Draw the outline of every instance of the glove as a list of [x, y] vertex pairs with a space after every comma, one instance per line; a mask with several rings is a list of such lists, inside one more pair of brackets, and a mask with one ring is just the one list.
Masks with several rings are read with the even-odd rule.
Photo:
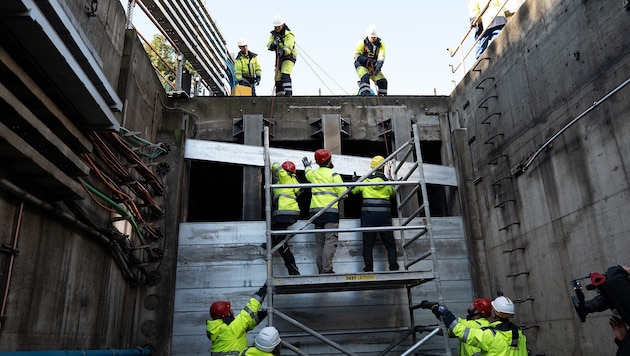
[[255, 84], [258, 85], [260, 83], [261, 77], [260, 75], [256, 75], [255, 80]]
[[275, 43], [270, 44], [268, 48], [271, 51], [275, 51], [277, 47], [277, 43], [273, 42]]
[[367, 65], [368, 58], [364, 56], [361, 55], [357, 57], [357, 61], [360, 65], [365, 66]]
[[260, 309], [257, 313], [258, 320], [261, 321], [267, 317], [268, 313], [269, 312], [265, 309]]
[[254, 294], [260, 297], [262, 301], [264, 299], [267, 293], [267, 283], [266, 283]]
[[444, 305], [440, 304], [436, 304], [432, 306], [432, 311], [433, 313], [436, 317], [439, 320], [441, 316], [443, 316], [448, 312], [448, 308]]
[[352, 178], [352, 182], [354, 182], [358, 181], [359, 178], [356, 174], [356, 172], [354, 172]]
[[382, 67], [384, 63], [384, 61], [382, 60], [378, 60], [376, 63], [375, 71], [375, 75], [378, 75], [376, 74], [380, 73]]
[[303, 157], [302, 160], [302, 162], [304, 166], [304, 168], [310, 167], [311, 166], [311, 162], [309, 161], [307, 157]]

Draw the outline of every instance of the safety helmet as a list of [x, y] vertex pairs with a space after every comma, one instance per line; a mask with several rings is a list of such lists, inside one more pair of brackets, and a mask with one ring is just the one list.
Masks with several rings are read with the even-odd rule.
[[331, 155], [329, 151], [325, 149], [319, 149], [315, 151], [314, 156], [315, 160], [317, 164], [321, 165], [325, 163], [331, 159]]
[[259, 350], [267, 352], [271, 352], [279, 345], [281, 341], [278, 330], [272, 326], [268, 326], [261, 329], [261, 330], [255, 339], [255, 345]]
[[275, 15], [273, 19], [273, 26], [275, 27], [283, 25], [285, 23], [282, 17], [278, 15]]
[[241, 46], [247, 46], [248, 44], [247, 40], [244, 38], [240, 38], [238, 41], [237, 45], [240, 47]]
[[367, 29], [367, 31], [366, 32], [368, 37], [370, 37], [374, 36], [378, 37], [378, 33], [375, 25], [370, 25]]
[[473, 301], [473, 305], [482, 317], [486, 318], [490, 317], [492, 308], [492, 302], [490, 299], [486, 298], [478, 298]]
[[286, 161], [282, 163], [282, 168], [286, 171], [291, 173], [295, 173], [296, 171], [296, 167], [294, 163], [290, 161]]
[[515, 312], [514, 305], [512, 301], [508, 298], [503, 296], [500, 296], [495, 299], [491, 304], [496, 314], [501, 318], [510, 318], [514, 316]]
[[378, 155], [373, 157], [370, 163], [370, 168], [374, 168], [380, 164], [384, 161], [384, 157]]
[[230, 315], [231, 313], [231, 303], [226, 301], [219, 301], [212, 303], [212, 304], [210, 308], [210, 314], [213, 319], [221, 319], [226, 317]]

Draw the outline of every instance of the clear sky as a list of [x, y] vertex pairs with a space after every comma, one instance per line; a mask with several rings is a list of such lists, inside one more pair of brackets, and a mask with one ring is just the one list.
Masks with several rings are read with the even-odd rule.
[[[388, 79], [390, 95], [449, 95], [464, 74], [462, 67], [453, 75], [451, 66], [462, 60], [459, 53], [452, 58], [447, 48], [455, 49], [469, 29], [467, 2], [463, 0], [334, 0], [269, 2], [257, 0], [224, 1], [204, 1], [205, 7], [215, 22], [231, 53], [238, 53], [237, 40], [245, 37], [249, 43], [249, 50], [257, 53], [262, 69], [262, 80], [256, 91], [261, 96], [272, 95], [275, 53], [266, 49], [266, 44], [273, 29], [272, 20], [275, 15], [280, 15], [291, 30], [295, 33], [298, 50], [298, 57], [292, 75], [294, 96], [332, 95], [352, 95], [356, 92], [358, 77], [353, 65], [353, 53], [357, 42], [366, 36], [366, 30], [370, 24], [376, 25], [379, 35], [386, 46], [386, 59], [382, 70]], [[134, 25], [148, 38], [152, 37], [147, 26], [139, 7], [133, 17]], [[466, 40], [464, 49], [469, 50], [471, 40]]]

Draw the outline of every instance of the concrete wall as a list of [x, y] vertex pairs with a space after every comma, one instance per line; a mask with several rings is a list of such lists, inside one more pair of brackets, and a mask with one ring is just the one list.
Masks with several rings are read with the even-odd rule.
[[[166, 261], [159, 271], [160, 263], [150, 262], [129, 267], [138, 279], [132, 282], [125, 277], [112, 255], [111, 242], [106, 239], [112, 222], [112, 214], [89, 199], [73, 202], [87, 214], [76, 220], [69, 219], [77, 209], [71, 210], [62, 202], [38, 204], [37, 199], [25, 191], [8, 189], [3, 180], [0, 198], [1, 225], [0, 244], [10, 246], [16, 243], [19, 254], [12, 255], [3, 253], [0, 258], [0, 286], [8, 291], [0, 332], [0, 351], [83, 349], [123, 349], [150, 345], [158, 355], [169, 355], [170, 324], [172, 273], [165, 272], [164, 282], [150, 287], [140, 269], [147, 273], [165, 271]], [[161, 122], [162, 104], [165, 94], [134, 32], [125, 31], [125, 13], [119, 2], [99, 2], [96, 16], [87, 16], [88, 2], [61, 2], [61, 6], [77, 21], [68, 25], [79, 29], [105, 76], [124, 102], [125, 110], [117, 114], [122, 125], [149, 141], [155, 141]], [[168, 241], [176, 242], [176, 232], [156, 244], [169, 254]], [[129, 254], [146, 261], [147, 256], [134, 250]], [[140, 242], [131, 237], [130, 244], [138, 246]], [[86, 179], [93, 184], [97, 179], [92, 175]], [[83, 217], [89, 219], [89, 223], [78, 221]]]
[[[451, 131], [457, 167], [462, 175], [461, 186], [470, 222], [468, 234], [476, 292], [492, 298], [498, 290], [503, 290], [507, 296], [524, 301], [517, 305], [516, 323], [525, 327], [531, 354], [564, 355], [614, 354], [616, 349], [608, 322], [610, 311], [588, 315], [585, 323], [580, 323], [569, 298], [574, 293], [568, 281], [595, 271], [604, 272], [608, 266], [628, 262], [630, 221], [624, 215], [629, 203], [628, 177], [630, 150], [628, 114], [630, 87], [625, 87], [605, 100], [564, 132], [536, 158], [522, 175], [517, 168], [555, 134], [630, 77], [630, 38], [625, 35], [630, 14], [620, 1], [579, 1], [542, 0], [526, 2], [451, 95]], [[594, 297], [594, 292], [587, 292], [587, 299]]]

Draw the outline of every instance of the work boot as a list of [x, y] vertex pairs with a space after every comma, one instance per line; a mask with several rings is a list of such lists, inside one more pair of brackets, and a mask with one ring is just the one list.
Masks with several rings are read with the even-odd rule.
[[300, 275], [300, 273], [297, 266], [293, 265], [288, 265], [287, 268], [289, 275]]

